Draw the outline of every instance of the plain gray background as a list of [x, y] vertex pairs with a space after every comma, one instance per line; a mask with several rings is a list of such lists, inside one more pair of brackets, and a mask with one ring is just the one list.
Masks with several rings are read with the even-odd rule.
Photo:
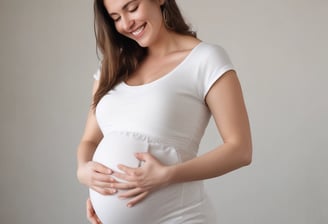
[[[206, 182], [207, 187], [216, 207], [219, 223], [240, 224], [321, 224], [328, 223], [327, 136], [328, 116], [327, 90], [328, 12], [328, 2], [324, 0], [225, 0], [219, 1], [201, 0], [177, 0], [187, 20], [192, 23], [200, 38], [205, 41], [222, 45], [228, 52], [237, 69], [242, 85], [251, 123], [254, 146], [254, 162], [250, 166]], [[93, 23], [92, 1], [34, 0], [27, 1], [0, 0], [0, 98], [1, 102], [0, 139], [0, 223], [24, 224], [87, 223], [85, 216], [85, 201], [88, 191], [76, 180], [76, 148], [82, 133], [91, 96], [92, 74], [97, 68]], [[215, 126], [211, 121], [201, 145], [201, 154], [220, 143]]]

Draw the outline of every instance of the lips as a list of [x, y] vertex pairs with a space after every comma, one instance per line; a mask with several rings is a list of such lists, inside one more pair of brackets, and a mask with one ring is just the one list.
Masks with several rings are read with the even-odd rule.
[[133, 36], [137, 36], [136, 37], [140, 35], [144, 29], [146, 25], [147, 24], [144, 24], [138, 28], [132, 32], [131, 32]]

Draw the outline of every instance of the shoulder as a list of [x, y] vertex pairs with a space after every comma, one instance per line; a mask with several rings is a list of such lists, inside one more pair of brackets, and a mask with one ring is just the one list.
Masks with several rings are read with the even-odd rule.
[[197, 69], [195, 69], [198, 95], [204, 100], [208, 92], [216, 81], [225, 73], [230, 70], [234, 70], [234, 67], [229, 58], [229, 57], [224, 48], [219, 45], [215, 44], [205, 43], [207, 42], [201, 42], [197, 47], [193, 63], [196, 65], [197, 63]]
[[198, 63], [204, 67], [209, 68], [214, 68], [221, 67], [227, 65], [232, 65], [230, 58], [226, 51], [222, 46], [205, 42], [200, 42], [196, 47], [194, 51], [194, 55], [193, 59], [198, 62]]
[[205, 57], [225, 58], [229, 57], [225, 49], [221, 46], [217, 44], [215, 44], [204, 42], [200, 42], [200, 43], [197, 47], [198, 53]]

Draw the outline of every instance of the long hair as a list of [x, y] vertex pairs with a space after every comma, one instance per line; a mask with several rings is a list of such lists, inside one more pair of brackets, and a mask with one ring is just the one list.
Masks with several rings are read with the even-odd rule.
[[[94, 0], [94, 28], [96, 40], [97, 50], [99, 50], [102, 55], [102, 59], [100, 75], [99, 86], [94, 95], [93, 102], [94, 109], [104, 95], [105, 95], [117, 84], [134, 71], [147, 54], [147, 49], [139, 46], [137, 42], [118, 33], [113, 20], [108, 13], [104, 5], [103, 0]], [[164, 19], [164, 23], [167, 29], [177, 33], [196, 37], [196, 33], [192, 31], [185, 21], [175, 1], [176, 0], [166, 0], [164, 4], [161, 7]]]

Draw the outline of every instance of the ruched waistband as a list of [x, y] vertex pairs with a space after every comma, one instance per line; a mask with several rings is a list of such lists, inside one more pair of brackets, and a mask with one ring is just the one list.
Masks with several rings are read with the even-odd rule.
[[149, 144], [159, 144], [163, 146], [164, 147], [174, 147], [176, 151], [189, 155], [186, 157], [192, 158], [196, 156], [198, 152], [198, 145], [191, 141], [186, 139], [175, 139], [159, 137], [137, 132], [118, 130], [111, 130], [104, 133], [104, 137], [105, 139], [107, 134], [108, 135], [115, 133], [116, 134], [127, 136], [133, 138], [137, 140], [146, 142]]

